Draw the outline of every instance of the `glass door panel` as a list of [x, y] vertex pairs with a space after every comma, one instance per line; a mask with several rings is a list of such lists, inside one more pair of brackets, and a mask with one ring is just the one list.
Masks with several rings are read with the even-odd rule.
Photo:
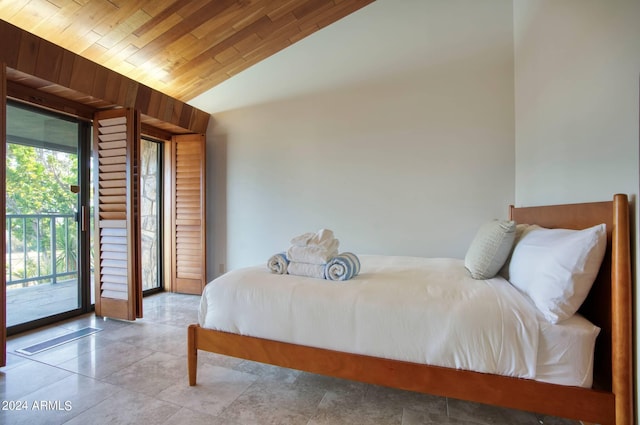
[[161, 164], [161, 144], [147, 139], [142, 139], [140, 153], [140, 176], [141, 244], [142, 288], [144, 292], [161, 289], [162, 283], [161, 264], [161, 231], [162, 227], [161, 216], [162, 207], [161, 202], [162, 187]]
[[6, 202], [6, 240], [7, 324], [8, 328], [40, 322], [44, 319], [83, 308], [79, 279], [79, 190], [79, 155], [80, 123], [68, 119], [17, 104], [8, 104], [7, 109]]

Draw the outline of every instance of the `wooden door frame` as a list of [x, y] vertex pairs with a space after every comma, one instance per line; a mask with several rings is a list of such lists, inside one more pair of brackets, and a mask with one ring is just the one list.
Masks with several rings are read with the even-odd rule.
[[0, 214], [0, 233], [3, 235], [0, 242], [0, 250], [2, 254], [1, 262], [3, 271], [0, 278], [0, 367], [6, 366], [6, 275], [4, 271], [6, 268], [6, 242], [5, 238], [6, 230], [6, 96], [7, 92], [6, 73], [6, 65], [2, 62], [0, 65], [0, 136], [2, 140], [0, 144], [0, 156], [3, 160], [3, 166], [0, 172], [0, 178], [2, 181], [2, 189], [0, 195], [2, 199], [2, 208]]

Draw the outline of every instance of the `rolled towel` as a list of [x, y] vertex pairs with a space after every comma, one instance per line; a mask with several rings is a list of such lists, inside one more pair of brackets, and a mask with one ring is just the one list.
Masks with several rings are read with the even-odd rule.
[[325, 279], [335, 281], [341, 281], [348, 280], [358, 275], [360, 268], [360, 262], [358, 258], [355, 254], [348, 252], [344, 252], [330, 260], [325, 266]]
[[291, 261], [288, 266], [288, 274], [293, 275], [324, 279], [325, 275], [325, 264], [313, 264]]
[[332, 244], [328, 247], [312, 246], [291, 246], [287, 251], [286, 255], [288, 260], [292, 262], [297, 262], [315, 264], [325, 264], [332, 258], [338, 255], [339, 240], [334, 239]]
[[267, 266], [271, 273], [278, 274], [286, 274], [288, 270], [289, 261], [288, 261], [284, 252], [273, 255], [270, 257], [267, 263]]

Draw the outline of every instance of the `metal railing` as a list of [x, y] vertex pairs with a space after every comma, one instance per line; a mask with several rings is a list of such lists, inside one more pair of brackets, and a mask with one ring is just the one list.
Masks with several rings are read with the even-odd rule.
[[50, 214], [6, 214], [6, 281], [7, 287], [18, 285], [22, 287], [32, 286], [45, 283], [57, 283], [60, 278], [77, 278], [77, 224], [75, 214], [65, 214], [54, 213]]

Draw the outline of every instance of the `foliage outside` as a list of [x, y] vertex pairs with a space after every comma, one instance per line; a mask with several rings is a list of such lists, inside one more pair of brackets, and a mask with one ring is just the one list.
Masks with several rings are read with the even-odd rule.
[[[6, 202], [7, 228], [10, 232], [11, 238], [7, 242], [7, 271], [7, 283], [11, 285], [11, 280], [35, 278], [51, 274], [60, 273], [76, 270], [77, 224], [74, 218], [77, 195], [69, 191], [70, 185], [77, 185], [78, 155], [12, 143], [8, 143], [6, 162]], [[52, 262], [52, 237], [54, 229], [56, 258]], [[48, 214], [69, 215], [65, 218], [41, 217]], [[11, 218], [11, 215], [27, 215], [27, 217]], [[9, 273], [9, 261], [11, 261], [11, 277]], [[38, 283], [39, 279], [32, 282]]]
[[6, 214], [19, 214], [74, 213], [78, 197], [69, 190], [70, 185], [77, 185], [76, 171], [78, 166], [78, 159], [77, 155], [17, 144], [7, 143], [6, 173], [6, 189], [7, 193], [6, 208]]

